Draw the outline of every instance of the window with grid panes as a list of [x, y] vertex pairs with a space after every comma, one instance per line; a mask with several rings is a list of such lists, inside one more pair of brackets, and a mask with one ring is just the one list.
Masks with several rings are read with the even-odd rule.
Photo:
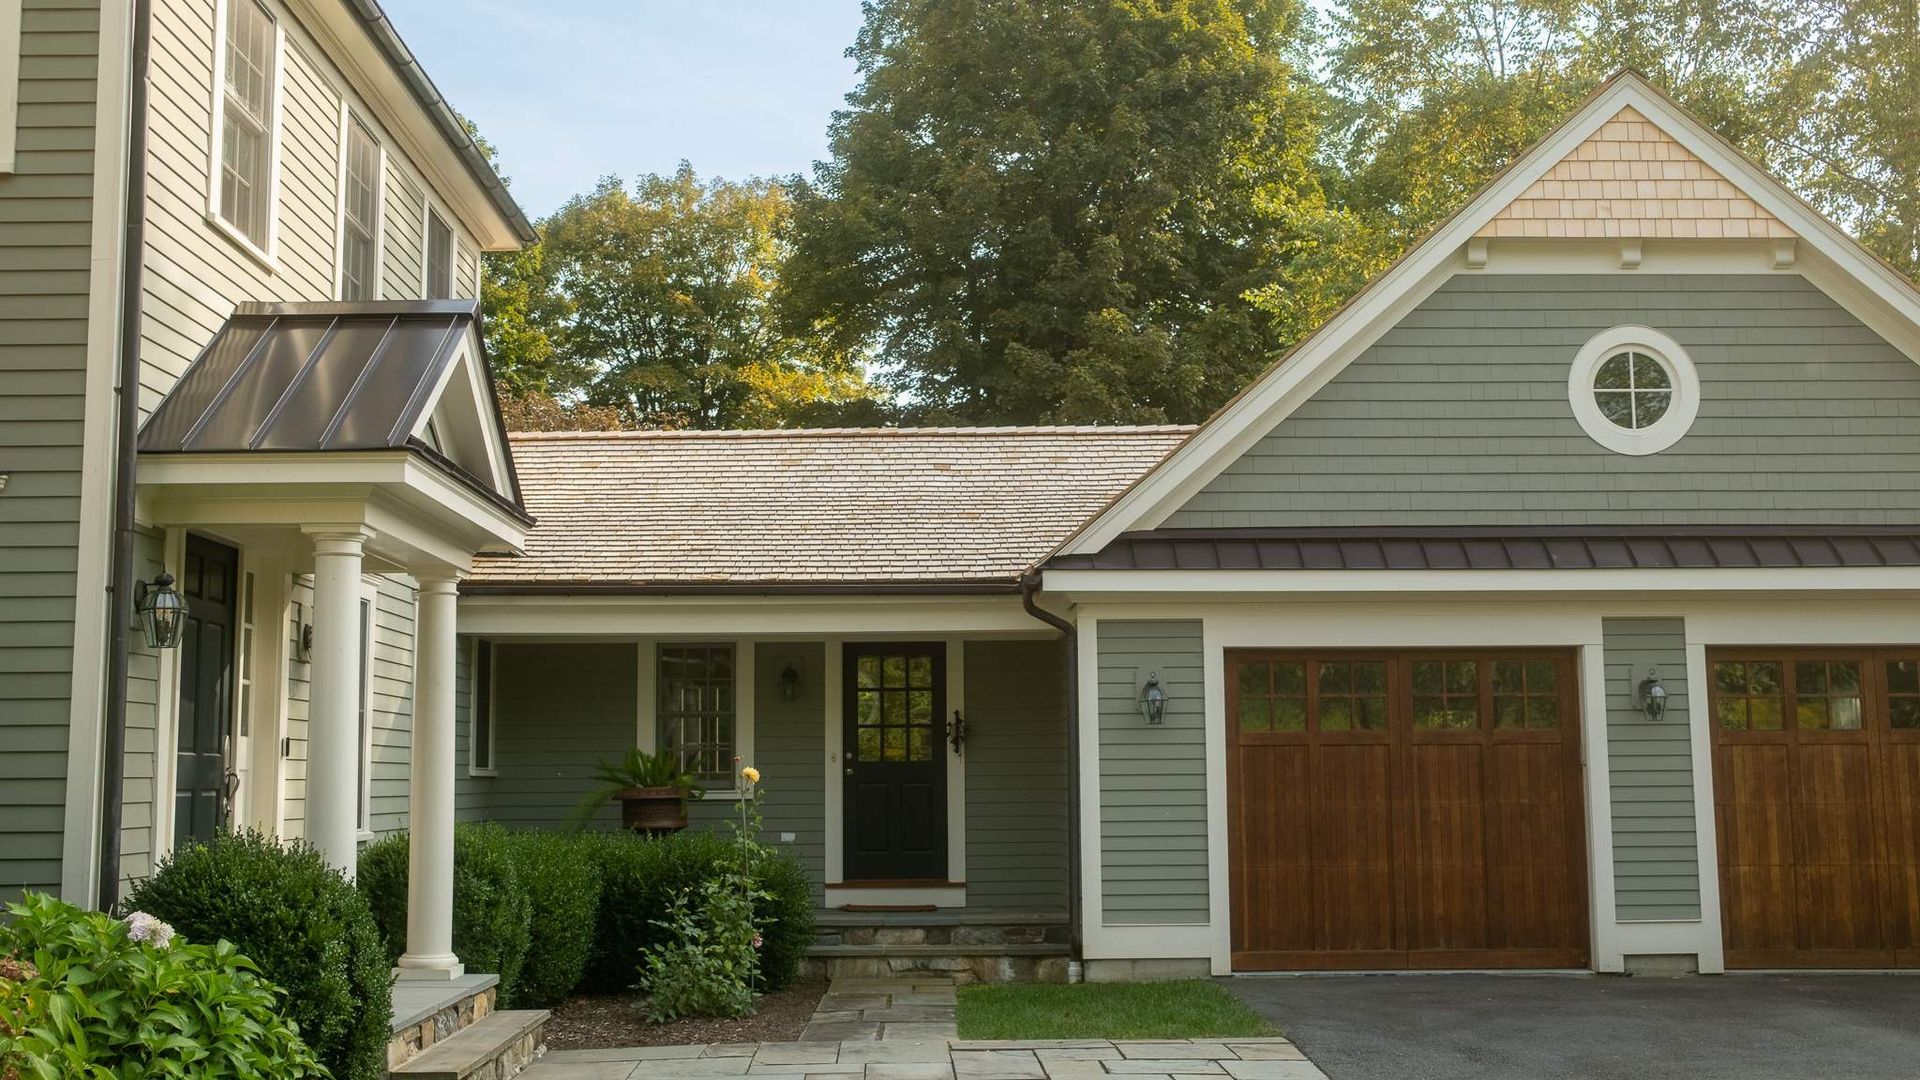
[[378, 219], [380, 203], [380, 153], [378, 143], [359, 117], [349, 116], [345, 148], [345, 189], [343, 201], [341, 276], [341, 299], [355, 302], [376, 299], [376, 282], [378, 271]]
[[218, 210], [221, 217], [260, 249], [267, 247], [271, 207], [270, 175], [273, 123], [275, 21], [256, 0], [229, 0], [226, 17]]
[[881, 653], [858, 656], [855, 666], [856, 752], [859, 762], [923, 762], [933, 760], [941, 741], [934, 712], [934, 662], [931, 656]]
[[669, 645], [660, 647], [658, 657], [658, 720], [662, 747], [675, 755], [684, 770], [707, 782], [732, 783], [736, 720], [734, 647], [730, 644]]

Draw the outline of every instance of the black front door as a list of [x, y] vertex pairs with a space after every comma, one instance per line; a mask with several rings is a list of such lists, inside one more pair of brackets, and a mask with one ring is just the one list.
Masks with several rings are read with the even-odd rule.
[[845, 837], [844, 878], [850, 881], [947, 879], [944, 643], [882, 644], [848, 644], [845, 648]]
[[197, 536], [188, 536], [180, 590], [189, 607], [180, 642], [180, 701], [176, 750], [174, 843], [210, 838], [225, 819], [227, 786], [226, 744], [232, 716], [236, 614], [237, 551], [229, 547]]

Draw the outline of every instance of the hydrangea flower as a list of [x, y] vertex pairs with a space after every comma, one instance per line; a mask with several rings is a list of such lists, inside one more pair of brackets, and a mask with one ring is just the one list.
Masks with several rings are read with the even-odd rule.
[[157, 948], [165, 949], [169, 946], [175, 932], [169, 924], [145, 912], [133, 912], [127, 917], [128, 935], [130, 940], [137, 942], [146, 942]]

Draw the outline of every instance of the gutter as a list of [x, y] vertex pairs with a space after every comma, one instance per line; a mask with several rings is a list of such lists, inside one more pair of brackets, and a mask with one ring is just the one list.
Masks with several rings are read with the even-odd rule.
[[[1068, 823], [1069, 929], [1072, 966], [1079, 971], [1084, 971], [1082, 914], [1081, 817], [1080, 717], [1077, 628], [1075, 624], [1036, 605], [1035, 596], [1043, 579], [1038, 571], [1031, 571], [1020, 579], [1021, 604], [1027, 614], [1061, 631], [1063, 635], [1068, 759]], [[1069, 981], [1079, 981], [1071, 972]]]
[[458, 114], [433, 83], [395, 29], [376, 0], [347, 0], [347, 4], [413, 95], [463, 160], [474, 180], [479, 183], [515, 231], [522, 243], [531, 244], [538, 240], [537, 232], [464, 126]]
[[108, 912], [117, 904], [120, 873], [130, 635], [133, 604], [139, 371], [142, 336], [142, 284], [145, 222], [151, 29], [151, 0], [134, 0], [129, 81], [128, 171], [125, 197], [121, 292], [121, 329], [118, 360], [116, 453], [107, 624], [109, 631], [103, 722], [100, 848], [96, 907]]

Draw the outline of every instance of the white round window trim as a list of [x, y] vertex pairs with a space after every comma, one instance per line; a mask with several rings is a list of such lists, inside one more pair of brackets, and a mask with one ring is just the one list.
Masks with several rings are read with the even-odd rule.
[[[1576, 355], [1568, 375], [1568, 393], [1574, 415], [1587, 435], [1607, 449], [1633, 456], [1650, 455], [1669, 448], [1684, 436], [1698, 414], [1700, 386], [1696, 369], [1684, 349], [1670, 337], [1648, 327], [1627, 325], [1610, 328], [1591, 339]], [[1600, 366], [1613, 356], [1626, 351], [1639, 352], [1659, 362], [1671, 378], [1673, 395], [1666, 413], [1650, 425], [1635, 430], [1622, 427], [1602, 414], [1593, 387]]]

